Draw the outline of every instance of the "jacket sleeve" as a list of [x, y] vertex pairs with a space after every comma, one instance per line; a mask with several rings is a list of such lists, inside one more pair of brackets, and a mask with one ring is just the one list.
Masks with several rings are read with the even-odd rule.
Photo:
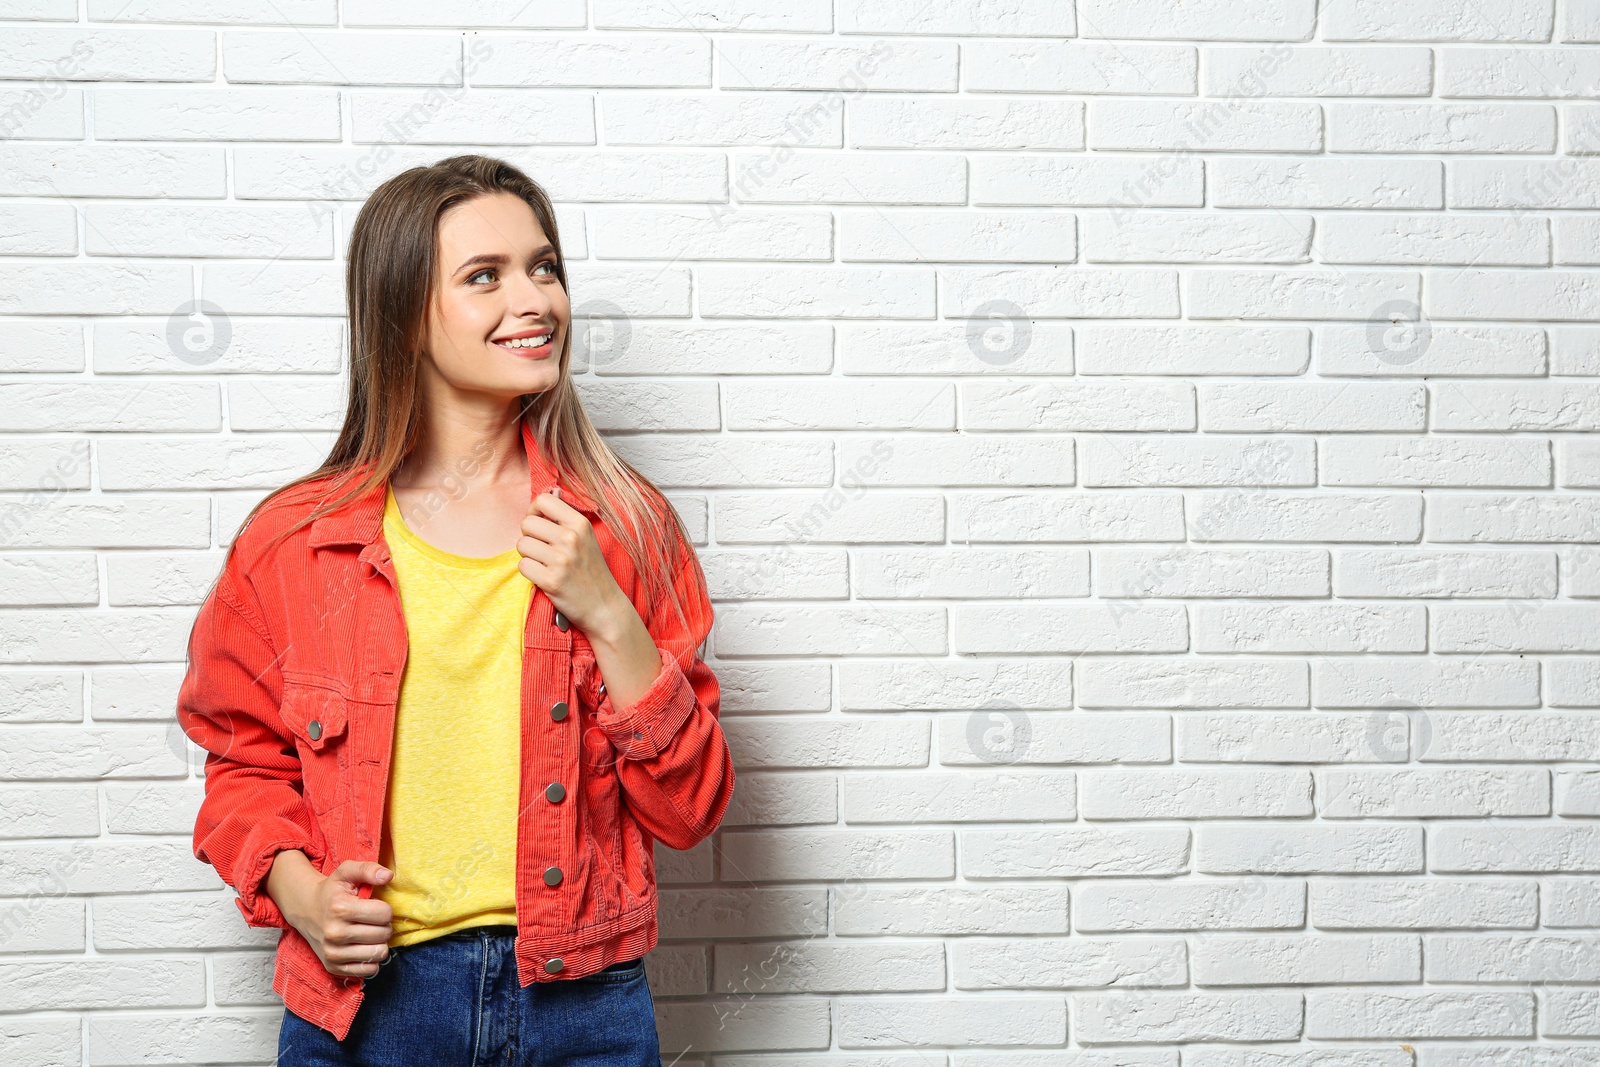
[[250, 926], [287, 928], [289, 924], [262, 884], [278, 851], [298, 848], [319, 865], [326, 855], [316, 844], [301, 789], [301, 767], [296, 749], [278, 715], [283, 687], [277, 653], [253, 600], [227, 567], [199, 611], [189, 637], [187, 671], [178, 691], [177, 717], [183, 732], [206, 752], [204, 796], [195, 824], [193, 845], [196, 858], [215, 867], [222, 879], [239, 892], [235, 902]]
[[597, 701], [597, 722], [619, 751], [616, 773], [630, 809], [651, 834], [673, 849], [688, 850], [712, 833], [720, 824], [733, 794], [735, 776], [731, 754], [719, 721], [720, 688], [717, 678], [698, 653], [712, 627], [713, 611], [692, 547], [673, 581], [685, 606], [686, 626], [664, 599], [653, 606], [645, 625], [655, 640], [663, 667], [646, 692], [634, 704], [619, 712], [601, 688]]

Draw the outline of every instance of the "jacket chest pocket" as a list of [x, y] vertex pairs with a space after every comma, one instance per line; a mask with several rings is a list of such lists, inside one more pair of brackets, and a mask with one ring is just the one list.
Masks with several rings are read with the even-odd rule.
[[303, 796], [318, 815], [331, 810], [349, 801], [345, 770], [346, 758], [347, 711], [345, 698], [334, 690], [321, 686], [285, 679], [280, 717], [294, 740], [301, 759]]

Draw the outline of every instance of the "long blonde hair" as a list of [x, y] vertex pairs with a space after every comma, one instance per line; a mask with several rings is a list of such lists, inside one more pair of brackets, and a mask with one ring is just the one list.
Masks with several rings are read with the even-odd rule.
[[[448, 208], [478, 197], [506, 191], [528, 203], [554, 250], [556, 274], [565, 290], [569, 284], [551, 200], [542, 187], [509, 162], [472, 153], [405, 170], [381, 184], [363, 204], [351, 232], [346, 277], [350, 333], [350, 387], [344, 424], [329, 454], [318, 469], [292, 481], [258, 503], [245, 518], [241, 530], [273, 499], [303, 483], [336, 474], [332, 493], [352, 485], [339, 499], [323, 502], [278, 535], [275, 541], [384, 483], [418, 442], [423, 427], [420, 364], [425, 346], [426, 310], [433, 295], [439, 219]], [[681, 518], [650, 479], [612, 451], [588, 418], [569, 375], [573, 331], [569, 328], [562, 339], [559, 382], [546, 392], [524, 395], [520, 412], [549, 463], [587, 493], [633, 563], [652, 606], [663, 594], [681, 622], [690, 606], [673, 577], [687, 565], [693, 591], [704, 593], [705, 578]], [[677, 556], [680, 543], [688, 559]]]

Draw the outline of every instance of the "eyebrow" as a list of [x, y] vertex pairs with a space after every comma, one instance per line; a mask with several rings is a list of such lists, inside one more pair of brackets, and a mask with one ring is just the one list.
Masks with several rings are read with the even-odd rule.
[[[456, 276], [470, 267], [482, 265], [504, 266], [510, 262], [510, 257], [500, 253], [482, 253], [471, 257], [462, 263], [457, 269], [452, 276]], [[532, 251], [529, 256], [530, 260], [543, 256], [554, 251], [552, 245], [546, 244]]]

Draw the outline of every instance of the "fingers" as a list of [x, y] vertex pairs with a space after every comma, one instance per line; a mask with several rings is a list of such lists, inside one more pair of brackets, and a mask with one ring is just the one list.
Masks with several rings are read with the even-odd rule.
[[351, 977], [369, 977], [376, 973], [378, 966], [388, 955], [387, 943], [392, 934], [393, 907], [381, 899], [362, 898], [355, 891], [362, 884], [382, 885], [394, 878], [392, 870], [375, 861], [345, 860], [327, 877], [336, 883], [331, 900], [327, 901], [320, 952], [326, 969], [331, 973]]
[[562, 524], [588, 522], [587, 516], [573, 507], [560, 496], [560, 487], [558, 486], [532, 497], [527, 514], [528, 517], [548, 516]]
[[389, 952], [386, 942], [375, 945], [338, 945], [330, 943], [326, 948], [327, 956], [325, 967], [330, 973], [358, 977], [370, 977], [377, 973], [379, 965], [387, 959]]
[[325, 968], [331, 973], [359, 977], [369, 977], [377, 973], [378, 966], [389, 957], [388, 941], [392, 936], [392, 926], [387, 923], [379, 924], [336, 918], [329, 926], [329, 932], [322, 945]]
[[566, 506], [557, 494], [558, 487], [553, 487], [542, 492], [535, 494], [530, 500], [528, 514], [536, 514], [547, 509], [554, 510], [557, 505]]
[[329, 906], [333, 917], [347, 923], [369, 927], [386, 932], [392, 921], [393, 909], [386, 901], [349, 896]]
[[523, 534], [554, 544], [562, 544], [575, 551], [581, 543], [585, 532], [579, 523], [587, 523], [587, 519], [577, 512], [577, 520], [562, 519], [558, 521], [554, 518], [530, 512], [523, 519], [520, 527]]
[[345, 946], [370, 946], [386, 943], [393, 934], [392, 925], [387, 923], [375, 924], [370, 922], [347, 919], [333, 924], [329, 939], [330, 944]]
[[518, 539], [516, 547], [522, 555], [545, 560], [552, 556], [557, 546], [553, 544], [550, 536], [536, 536], [528, 531], [525, 525], [523, 536]]
[[393, 872], [376, 861], [367, 861], [345, 860], [328, 876], [352, 884], [366, 884], [381, 885], [386, 883], [393, 877]]
[[559, 567], [572, 564], [582, 556], [582, 535], [573, 529], [560, 526], [542, 517], [530, 516], [523, 520], [522, 527], [523, 536], [515, 543], [520, 555], [551, 567]]

